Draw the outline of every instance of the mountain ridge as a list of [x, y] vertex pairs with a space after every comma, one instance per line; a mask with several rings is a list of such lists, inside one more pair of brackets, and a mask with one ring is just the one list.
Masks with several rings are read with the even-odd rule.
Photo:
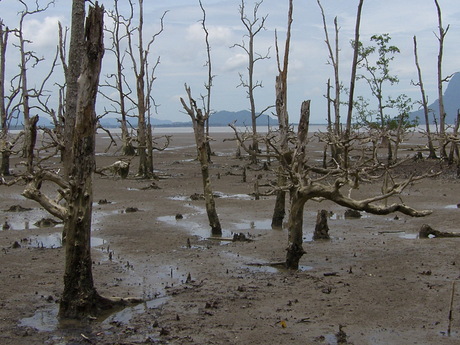
[[[456, 120], [458, 112], [460, 108], [460, 72], [455, 72], [452, 76], [445, 91], [443, 96], [444, 104], [446, 115], [446, 124], [454, 124]], [[429, 111], [429, 118], [430, 124], [434, 123], [434, 118], [439, 119], [439, 99], [438, 99], [428, 105]], [[425, 117], [424, 113], [423, 108], [409, 114], [409, 118], [412, 120], [418, 119], [419, 124], [425, 124]]]

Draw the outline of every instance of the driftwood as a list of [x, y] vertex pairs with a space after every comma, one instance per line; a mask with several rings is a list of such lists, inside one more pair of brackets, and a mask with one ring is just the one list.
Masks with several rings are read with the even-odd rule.
[[434, 229], [430, 226], [426, 224], [423, 224], [419, 232], [419, 238], [429, 238], [430, 235], [434, 237], [452, 238], [453, 237], [460, 237], [460, 233], [458, 233], [442, 232]]

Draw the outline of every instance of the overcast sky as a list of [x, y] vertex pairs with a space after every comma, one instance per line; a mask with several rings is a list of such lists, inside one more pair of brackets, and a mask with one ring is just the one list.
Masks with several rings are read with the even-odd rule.
[[[179, 97], [184, 96], [184, 83], [189, 84], [196, 99], [205, 92], [203, 85], [207, 80], [206, 55], [204, 37], [200, 24], [202, 13], [197, 0], [144, 0], [145, 22], [144, 38], [146, 42], [158, 30], [160, 17], [166, 11], [164, 31], [149, 51], [152, 62], [159, 57], [161, 62], [157, 69], [154, 96], [159, 105], [157, 118], [175, 121], [189, 121], [188, 116], [182, 112]], [[401, 52], [392, 63], [391, 71], [401, 79], [399, 85], [387, 88], [385, 93], [394, 97], [404, 92], [414, 100], [421, 98], [419, 89], [411, 85], [411, 80], [417, 80], [413, 54], [413, 36], [417, 35], [420, 60], [429, 100], [434, 101], [437, 97], [436, 82], [436, 68], [438, 48], [438, 41], [434, 33], [438, 30], [437, 14], [434, 0], [365, 0], [361, 28], [361, 41], [367, 45], [372, 35], [387, 33], [392, 37], [392, 44], [400, 48]], [[328, 58], [321, 16], [316, 0], [294, 0], [294, 18], [289, 69], [288, 106], [291, 122], [297, 122], [301, 101], [312, 99], [312, 123], [324, 123], [326, 119], [326, 102], [324, 98], [327, 80], [333, 76], [332, 67], [327, 64]], [[250, 108], [243, 88], [237, 88], [239, 82], [239, 73], [246, 73], [247, 60], [243, 50], [231, 46], [242, 41], [245, 30], [240, 20], [239, 7], [241, 0], [201, 0], [207, 12], [207, 24], [209, 28], [214, 79], [212, 109], [216, 111], [222, 110], [237, 111]], [[288, 1], [274, 0], [265, 0], [259, 9], [259, 16], [267, 15], [266, 30], [256, 36], [256, 51], [263, 55], [270, 49], [270, 59], [258, 62], [255, 67], [256, 78], [263, 83], [264, 88], [255, 90], [258, 110], [274, 103], [274, 82], [277, 71], [273, 32], [278, 31], [280, 46], [284, 46]], [[24, 36], [32, 42], [28, 47], [45, 58], [39, 69], [31, 72], [30, 85], [37, 84], [53, 57], [57, 41], [57, 22], [70, 27], [71, 0], [58, 0], [46, 12], [26, 17]], [[342, 83], [348, 87], [352, 53], [349, 41], [353, 38], [358, 0], [322, 0], [330, 31], [333, 38], [333, 18], [337, 16], [340, 28], [341, 66]], [[443, 13], [444, 27], [450, 26], [445, 42], [444, 77], [460, 70], [460, 8], [458, 0], [439, 0]], [[14, 0], [0, 0], [0, 17], [11, 29], [18, 26], [20, 3]], [[7, 62], [9, 79], [17, 72], [17, 56], [11, 44]], [[102, 80], [106, 74], [115, 72], [111, 54], [107, 52], [104, 58]], [[359, 81], [357, 93], [369, 96], [363, 83]], [[250, 16], [254, 5], [254, 0], [246, 0], [246, 8]], [[112, 8], [112, 0], [98, 1], [108, 9]], [[99, 97], [99, 108], [103, 107], [103, 99]], [[36, 1], [25, 0], [33, 6]]]

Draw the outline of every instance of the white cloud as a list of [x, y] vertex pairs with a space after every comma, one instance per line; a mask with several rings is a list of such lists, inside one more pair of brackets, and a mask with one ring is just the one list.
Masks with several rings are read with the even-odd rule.
[[46, 17], [41, 19], [29, 19], [24, 22], [24, 37], [28, 40], [33, 41], [34, 47], [43, 48], [47, 48], [55, 46], [58, 44], [58, 22], [63, 20], [61, 17], [50, 17]]
[[248, 56], [244, 54], [234, 54], [227, 59], [222, 69], [225, 71], [229, 72], [234, 71], [243, 72], [243, 68], [244, 69], [247, 67], [248, 61]]

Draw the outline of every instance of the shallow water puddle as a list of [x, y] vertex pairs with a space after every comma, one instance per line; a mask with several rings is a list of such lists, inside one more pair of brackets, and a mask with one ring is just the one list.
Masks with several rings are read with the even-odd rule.
[[[46, 235], [37, 235], [22, 239], [20, 242], [21, 245], [32, 248], [42, 248], [51, 249], [58, 248], [62, 247], [62, 233], [60, 232], [50, 234]], [[96, 237], [91, 237], [91, 247], [97, 247], [103, 245], [107, 243], [104, 239]]]
[[266, 219], [264, 220], [260, 220], [254, 221], [244, 220], [238, 223], [233, 223], [233, 226], [238, 230], [251, 230], [255, 229], [264, 230], [272, 230], [271, 225], [272, 220], [270, 219]]
[[[211, 230], [209, 226], [205, 226], [196, 222], [185, 219], [189, 216], [183, 215], [184, 219], [176, 219], [176, 216], [161, 216], [156, 219], [160, 221], [168, 224], [169, 225], [178, 226], [185, 229], [190, 232], [191, 235], [197, 236], [203, 238], [211, 238]], [[227, 238], [232, 236], [232, 232], [227, 230], [222, 230], [222, 236], [220, 237]], [[212, 237], [212, 239], [217, 239], [218, 241], [219, 237]]]
[[[216, 198], [228, 199], [247, 200], [252, 200], [255, 198], [254, 197], [248, 194], [228, 194], [220, 192], [214, 192], [215, 199]], [[191, 196], [177, 195], [175, 196], [169, 197], [170, 200], [183, 201], [192, 201]], [[200, 200], [203, 201], [205, 200]]]
[[[258, 273], [273, 273], [286, 272], [290, 271], [281, 264], [277, 265], [269, 264], [256, 263], [258, 264], [249, 264], [243, 265], [243, 269], [244, 268], [251, 272]], [[297, 271], [299, 272], [303, 272], [310, 271], [314, 269], [312, 266], [302, 265], [300, 265]]]
[[[91, 331], [91, 325], [86, 322], [70, 321], [66, 321], [60, 322], [58, 316], [59, 306], [57, 303], [50, 306], [37, 310], [33, 316], [19, 320], [18, 326], [23, 327], [29, 327], [41, 332], [54, 332], [58, 330], [72, 330], [76, 333]], [[104, 330], [108, 330], [113, 324], [121, 324], [128, 325], [131, 320], [137, 315], [144, 314], [150, 310], [157, 309], [167, 302], [168, 297], [160, 297], [120, 309], [116, 309], [112, 312], [102, 316], [95, 321], [103, 327]]]
[[103, 325], [118, 324], [123, 324], [127, 325], [136, 315], [140, 315], [146, 313], [148, 310], [160, 308], [164, 303], [166, 303], [169, 297], [162, 297], [150, 300], [134, 305], [130, 307], [126, 307], [117, 312], [109, 314], [111, 316], [106, 316], [99, 320]]
[[404, 231], [382, 231], [384, 232], [379, 232], [379, 235], [391, 235], [398, 236], [399, 238], [408, 239], [418, 239], [419, 237], [420, 236], [416, 233], [407, 233]]

